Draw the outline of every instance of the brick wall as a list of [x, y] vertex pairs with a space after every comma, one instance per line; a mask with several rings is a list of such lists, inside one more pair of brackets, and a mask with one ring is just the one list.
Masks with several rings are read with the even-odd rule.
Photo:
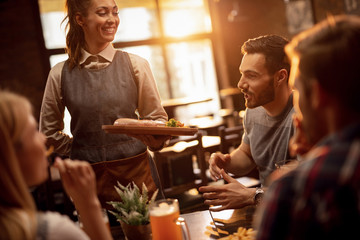
[[47, 76], [50, 66], [49, 62], [44, 50], [45, 48], [41, 28], [37, 0], [0, 0], [0, 78], [0, 88], [10, 90], [27, 96], [34, 106], [35, 116], [39, 118], [40, 107]]

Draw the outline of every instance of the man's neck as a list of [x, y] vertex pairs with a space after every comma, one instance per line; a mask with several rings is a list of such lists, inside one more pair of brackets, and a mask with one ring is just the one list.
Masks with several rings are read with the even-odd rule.
[[275, 94], [275, 98], [273, 101], [262, 106], [266, 111], [269, 116], [273, 117], [277, 116], [283, 112], [288, 103], [289, 98], [292, 92], [292, 91], [289, 86], [285, 89], [283, 89], [278, 92]]

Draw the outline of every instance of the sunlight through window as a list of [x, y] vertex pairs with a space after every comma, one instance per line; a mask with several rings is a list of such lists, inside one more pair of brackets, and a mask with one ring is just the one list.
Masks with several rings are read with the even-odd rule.
[[211, 32], [211, 22], [209, 14], [206, 7], [204, 1], [194, 0], [180, 0], [178, 1], [161, 1], [162, 10], [161, 12], [163, 17], [164, 31], [165, 35], [171, 37], [185, 37], [194, 34], [207, 32]]
[[[211, 97], [214, 101], [180, 107], [176, 111], [178, 119], [185, 122], [197, 115], [216, 114], [220, 107], [213, 49], [211, 20], [206, 0], [115, 0], [119, 8], [120, 24], [113, 43], [115, 48], [139, 55], [149, 62], [157, 84], [160, 95], [162, 100], [187, 97], [201, 97], [206, 98]], [[64, 50], [65, 46], [65, 30], [66, 22], [61, 23], [65, 15], [64, 9], [66, 0], [39, 0], [39, 4], [42, 26], [46, 47], [49, 51], [51, 68], [58, 63], [67, 59], [67, 55]], [[168, 38], [173, 37], [175, 41]], [[68, 130], [69, 125], [65, 123]], [[69, 118], [68, 113], [65, 118]]]

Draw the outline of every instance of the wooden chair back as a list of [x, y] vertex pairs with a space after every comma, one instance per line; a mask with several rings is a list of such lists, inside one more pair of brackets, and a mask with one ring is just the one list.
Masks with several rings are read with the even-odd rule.
[[202, 135], [199, 131], [194, 137], [171, 139], [169, 146], [158, 152], [154, 152], [154, 157], [159, 173], [165, 196], [170, 197], [183, 193], [183, 192], [193, 188], [197, 188], [208, 183], [208, 180], [206, 174], [206, 165], [203, 146], [202, 143]]
[[219, 127], [218, 130], [221, 142], [220, 143], [220, 151], [224, 154], [229, 153], [240, 145], [242, 141], [242, 137], [244, 132], [244, 129], [242, 125], [237, 125], [239, 126], [229, 127], [227, 128], [223, 126]]
[[[221, 140], [220, 145], [220, 151], [224, 154], [230, 153], [240, 145], [242, 141], [242, 138], [244, 131], [243, 125], [240, 125], [232, 127], [225, 128], [227, 127], [219, 127], [218, 132], [219, 130], [219, 135]], [[259, 179], [259, 174], [257, 168], [254, 168], [251, 172], [246, 175], [248, 177]], [[240, 177], [235, 175], [234, 178]]]

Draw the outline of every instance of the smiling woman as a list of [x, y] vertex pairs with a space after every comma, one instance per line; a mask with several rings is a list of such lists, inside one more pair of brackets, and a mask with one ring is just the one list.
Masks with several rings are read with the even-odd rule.
[[[216, 56], [213, 49], [213, 36], [211, 19], [209, 12], [208, 1], [202, 0], [116, 0], [120, 19], [120, 24], [114, 38], [113, 44], [116, 49], [120, 49], [140, 56], [146, 59], [151, 65], [159, 92], [162, 100], [194, 96], [203, 97], [212, 96], [214, 100], [197, 106], [187, 106], [177, 109], [177, 117], [184, 121], [198, 115], [216, 114], [220, 104], [218, 97], [218, 86], [216, 76], [214, 56]], [[66, 60], [67, 55], [61, 55], [65, 46], [65, 40], [64, 29], [59, 28], [59, 23], [64, 17], [63, 8], [66, 0], [39, 0], [44, 36], [52, 66], [61, 61]], [[65, 127], [69, 130], [69, 125], [67, 120]]]
[[[116, 32], [120, 21], [118, 14], [118, 8], [114, 1], [110, 0], [111, 1], [103, 1], [99, 2], [95, 1], [88, 1], [92, 2], [86, 12], [76, 13], [76, 20], [78, 24], [83, 30], [84, 36], [86, 43], [86, 50], [90, 53], [95, 54], [99, 52], [105, 48], [109, 43], [113, 41]], [[71, 33], [72, 29], [70, 27], [69, 30], [67, 41], [68, 46], [72, 44], [73, 37], [68, 37]], [[74, 16], [69, 16], [70, 18]], [[75, 27], [76, 25], [72, 25]]]
[[[159, 178], [155, 164], [148, 152], [147, 147], [154, 151], [161, 149], [169, 136], [154, 136], [142, 133], [138, 135], [130, 136], [123, 134], [114, 135], [108, 134], [102, 130], [102, 125], [111, 125], [118, 118], [143, 119], [149, 121], [159, 121], [163, 123], [167, 121], [167, 115], [161, 104], [160, 97], [148, 62], [140, 56], [123, 51], [115, 49], [111, 43], [114, 39], [119, 23], [118, 8], [114, 0], [66, 0], [67, 13], [66, 17], [67, 27], [66, 45], [68, 56], [68, 60], [56, 64], [50, 71], [44, 94], [40, 117], [40, 129], [46, 136], [48, 146], [54, 145], [54, 150], [57, 154], [68, 156], [72, 159], [80, 159], [91, 163], [96, 175], [99, 199], [104, 208], [111, 208], [106, 202], [120, 200], [113, 187], [118, 182], [125, 185], [132, 181], [139, 186], [147, 184], [150, 197], [157, 188], [161, 189]], [[71, 117], [71, 137], [62, 131], [64, 124], [63, 117], [66, 106]], [[116, 225], [116, 222], [110, 220], [110, 225]]]

